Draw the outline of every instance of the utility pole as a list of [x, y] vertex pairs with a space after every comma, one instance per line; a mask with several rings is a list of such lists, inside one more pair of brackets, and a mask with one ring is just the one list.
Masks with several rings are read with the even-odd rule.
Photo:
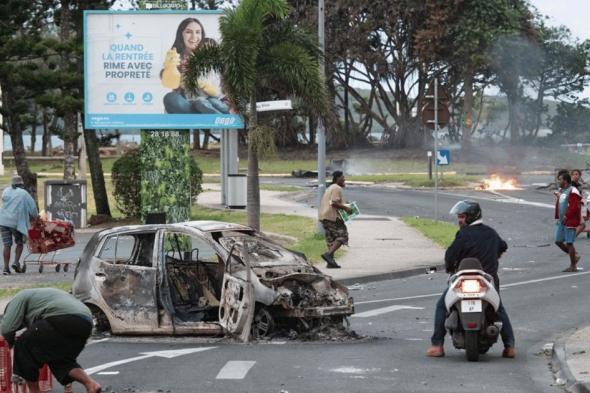
[[[2, 176], [5, 174], [5, 170], [3, 162], [4, 143], [4, 123], [3, 118], [1, 112], [0, 114], [0, 176]], [[2, 106], [2, 92], [0, 87], [0, 109]]]
[[435, 173], [435, 183], [434, 204], [435, 206], [434, 219], [438, 221], [438, 141], [439, 121], [438, 104], [439, 106], [438, 97], [438, 76], [434, 80], [434, 137], [434, 151]]
[[[318, 119], [317, 135], [318, 155], [318, 194], [317, 201], [318, 217], [319, 219], [319, 213], [321, 206], [321, 201], [325, 191], [326, 155], [326, 138], [324, 125], [320, 116]], [[323, 57], [324, 54], [325, 38], [324, 28], [325, 20], [324, 0], [318, 0], [318, 30], [319, 46], [322, 53], [322, 57], [320, 60], [320, 65], [321, 73], [325, 75], [325, 67]], [[323, 228], [321, 224], [318, 220], [318, 231], [323, 233]]]

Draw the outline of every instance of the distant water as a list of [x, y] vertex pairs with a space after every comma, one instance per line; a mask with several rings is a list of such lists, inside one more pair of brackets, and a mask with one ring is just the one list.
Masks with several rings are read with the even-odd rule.
[[[140, 142], [140, 136], [139, 132], [127, 133], [121, 133], [121, 142], [133, 142], [139, 144]], [[54, 148], [59, 147], [64, 145], [63, 140], [62, 140], [56, 136], [52, 136], [51, 139], [52, 147]], [[10, 136], [4, 133], [4, 150], [12, 150], [12, 146]], [[42, 135], [37, 135], [35, 143], [35, 147], [34, 151], [39, 152], [42, 150]], [[24, 144], [28, 151], [31, 145], [31, 136], [27, 134], [23, 135], [23, 140]], [[204, 133], [200, 133], [201, 143], [204, 139]], [[217, 133], [214, 130], [212, 133], [218, 137]]]

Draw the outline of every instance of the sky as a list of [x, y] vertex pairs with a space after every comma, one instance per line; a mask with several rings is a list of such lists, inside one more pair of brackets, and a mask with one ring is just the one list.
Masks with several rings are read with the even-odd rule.
[[573, 35], [582, 40], [590, 39], [590, 25], [588, 22], [588, 16], [590, 13], [590, 1], [586, 0], [529, 0], [531, 4], [537, 8], [542, 14], [550, 17], [549, 22], [554, 25], [565, 25], [572, 31]]
[[[571, 31], [573, 36], [581, 40], [590, 39], [590, 25], [588, 22], [588, 17], [590, 14], [590, 0], [529, 0], [531, 4], [537, 8], [543, 15], [549, 16], [548, 24], [555, 25], [566, 25]], [[586, 98], [590, 98], [590, 87], [586, 87], [581, 96]]]

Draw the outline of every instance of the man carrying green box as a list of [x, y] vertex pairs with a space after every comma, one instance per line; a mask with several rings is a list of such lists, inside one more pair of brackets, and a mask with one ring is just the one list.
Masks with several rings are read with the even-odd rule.
[[348, 245], [348, 233], [346, 225], [338, 212], [343, 211], [348, 214], [353, 214], [353, 210], [345, 204], [343, 196], [343, 189], [345, 186], [345, 178], [342, 171], [334, 171], [332, 183], [326, 190], [322, 198], [319, 218], [325, 231], [325, 236], [328, 248], [328, 252], [322, 254], [322, 258], [327, 262], [327, 268], [340, 268], [334, 258], [335, 252], [343, 245]]

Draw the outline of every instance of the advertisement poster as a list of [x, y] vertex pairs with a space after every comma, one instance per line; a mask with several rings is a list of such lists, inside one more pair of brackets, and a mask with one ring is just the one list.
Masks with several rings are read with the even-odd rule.
[[192, 52], [206, 45], [218, 45], [220, 41], [218, 24], [221, 11], [86, 11], [84, 17], [85, 127], [92, 129], [124, 128], [163, 129], [217, 129], [244, 128], [243, 120], [231, 106], [222, 90], [219, 75], [210, 73], [199, 80], [197, 89], [191, 90], [185, 87], [183, 77], [188, 58]]

